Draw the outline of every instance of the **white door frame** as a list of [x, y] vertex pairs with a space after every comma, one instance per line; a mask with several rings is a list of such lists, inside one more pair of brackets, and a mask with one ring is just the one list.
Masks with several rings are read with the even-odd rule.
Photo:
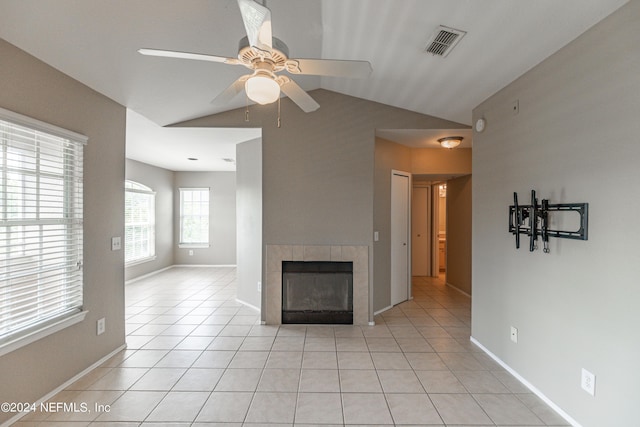
[[[391, 279], [390, 288], [391, 306], [412, 298], [411, 285], [411, 201], [412, 177], [410, 173], [396, 170], [391, 170], [391, 177], [391, 240]], [[405, 211], [407, 216], [406, 221], [406, 231], [394, 230], [393, 222], [394, 202], [394, 186], [393, 184], [394, 176], [407, 177], [406, 198], [406, 202]], [[406, 266], [395, 266], [394, 248], [393, 243], [397, 237], [403, 242], [406, 253]], [[406, 269], [406, 299], [403, 299], [405, 294], [405, 289], [394, 288], [395, 281], [393, 276], [396, 269]], [[401, 297], [395, 298], [398, 291]], [[399, 231], [403, 235], [396, 235]]]

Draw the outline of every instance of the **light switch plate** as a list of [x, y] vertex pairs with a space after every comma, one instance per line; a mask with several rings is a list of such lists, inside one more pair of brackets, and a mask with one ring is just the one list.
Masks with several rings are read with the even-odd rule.
[[121, 237], [117, 236], [119, 237], [112, 237], [111, 240], [111, 250], [114, 251], [121, 250]]

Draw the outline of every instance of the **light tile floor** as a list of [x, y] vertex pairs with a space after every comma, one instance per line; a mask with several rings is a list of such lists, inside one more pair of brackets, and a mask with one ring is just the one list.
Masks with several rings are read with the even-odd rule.
[[235, 268], [175, 268], [126, 286], [126, 328], [128, 348], [54, 397], [51, 401], [87, 404], [91, 412], [34, 413], [18, 422], [16, 426], [154, 426], [193, 427], [328, 425], [535, 426], [566, 426], [566, 422], [502, 368], [470, 342], [470, 299], [443, 284], [442, 280], [424, 277], [414, 278], [414, 298], [376, 317], [376, 326], [260, 325], [258, 312], [235, 302]]

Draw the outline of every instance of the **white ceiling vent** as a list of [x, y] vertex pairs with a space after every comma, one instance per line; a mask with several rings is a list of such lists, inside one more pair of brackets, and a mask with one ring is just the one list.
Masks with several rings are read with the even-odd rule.
[[424, 51], [438, 56], [446, 57], [467, 32], [447, 27], [441, 26], [436, 29], [433, 36]]

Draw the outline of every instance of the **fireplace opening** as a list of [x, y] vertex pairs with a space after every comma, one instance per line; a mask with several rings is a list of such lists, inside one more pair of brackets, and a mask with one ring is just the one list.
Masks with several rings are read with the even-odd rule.
[[282, 298], [282, 323], [319, 324], [353, 324], [353, 262], [299, 261], [282, 261]]

